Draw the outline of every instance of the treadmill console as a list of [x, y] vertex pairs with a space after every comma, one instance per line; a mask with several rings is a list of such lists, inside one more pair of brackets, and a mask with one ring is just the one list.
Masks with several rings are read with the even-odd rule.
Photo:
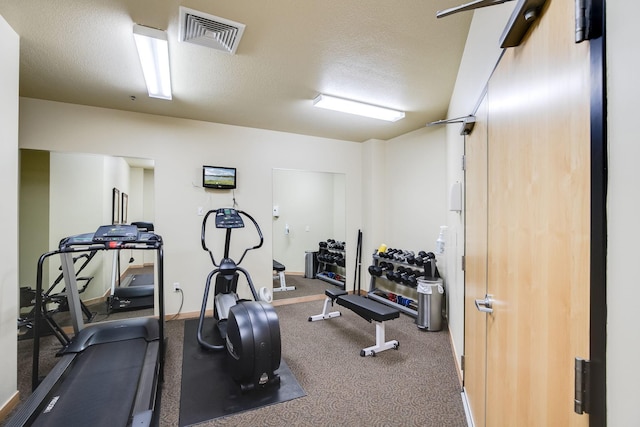
[[97, 231], [94, 234], [93, 241], [102, 243], [105, 242], [122, 242], [137, 241], [139, 237], [139, 231], [136, 225], [107, 225], [99, 227]]
[[60, 249], [71, 246], [86, 245], [90, 245], [94, 243], [94, 233], [86, 233], [67, 237], [61, 240], [59, 245]]
[[238, 228], [244, 228], [244, 223], [240, 215], [235, 209], [231, 208], [221, 208], [217, 210], [215, 216], [215, 222], [216, 228], [223, 228], [227, 229]]

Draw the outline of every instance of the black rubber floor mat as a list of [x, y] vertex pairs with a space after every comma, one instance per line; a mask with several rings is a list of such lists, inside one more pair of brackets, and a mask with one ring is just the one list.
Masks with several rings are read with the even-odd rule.
[[[213, 419], [227, 416], [253, 409], [286, 401], [305, 396], [306, 394], [283, 359], [276, 373], [280, 376], [281, 382], [279, 386], [257, 390], [242, 394], [239, 387], [230, 376], [227, 366], [227, 356], [226, 351], [212, 352], [201, 349], [196, 338], [198, 319], [186, 320], [184, 331], [183, 361], [180, 406], [179, 425], [183, 427]], [[204, 339], [214, 343], [221, 338], [214, 336], [214, 324], [212, 319], [206, 319], [203, 330]]]

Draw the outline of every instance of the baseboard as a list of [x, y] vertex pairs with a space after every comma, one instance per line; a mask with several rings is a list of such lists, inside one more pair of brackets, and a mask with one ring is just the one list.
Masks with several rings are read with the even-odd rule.
[[[173, 314], [165, 315], [165, 321], [182, 320], [187, 320], [195, 318], [199, 318], [199, 310], [198, 312], [178, 313]], [[213, 311], [208, 309], [205, 313], [205, 317], [212, 317], [213, 315]]]
[[111, 289], [107, 289], [102, 296], [100, 296], [93, 298], [85, 300], [82, 302], [86, 305], [93, 305], [99, 303], [106, 303], [107, 299], [110, 295], [111, 291]]
[[324, 300], [325, 296], [324, 294], [320, 294], [316, 295], [312, 295], [300, 297], [292, 298], [288, 298], [280, 300], [274, 300], [272, 303], [273, 306], [282, 306], [291, 304], [309, 302], [311, 301]]
[[19, 393], [17, 390], [11, 397], [0, 409], [0, 422], [3, 422], [13, 410], [17, 407], [20, 402]]
[[454, 361], [456, 369], [456, 370], [461, 388], [463, 387], [463, 375], [461, 363], [461, 358], [456, 349], [455, 343], [451, 334], [451, 330], [449, 328], [448, 330], [449, 338], [452, 351], [454, 357]]
[[474, 427], [474, 424], [473, 419], [466, 392], [467, 391], [463, 389], [461, 396], [465, 413], [467, 424], [468, 427]]

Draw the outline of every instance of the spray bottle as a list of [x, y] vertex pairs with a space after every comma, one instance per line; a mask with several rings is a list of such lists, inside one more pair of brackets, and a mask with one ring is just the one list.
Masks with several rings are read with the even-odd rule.
[[444, 254], [445, 250], [445, 238], [446, 238], [445, 234], [447, 230], [448, 227], [445, 225], [441, 226], [440, 227], [440, 231], [438, 237], [436, 241], [435, 253], [439, 255], [440, 255]]

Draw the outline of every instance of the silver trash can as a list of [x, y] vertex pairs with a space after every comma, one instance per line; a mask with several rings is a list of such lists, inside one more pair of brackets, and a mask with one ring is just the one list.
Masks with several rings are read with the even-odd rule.
[[418, 304], [418, 315], [416, 323], [419, 329], [431, 331], [438, 331], [442, 329], [442, 303], [444, 291], [442, 278], [426, 278], [422, 277], [417, 280]]
[[317, 252], [313, 251], [305, 251], [305, 273], [304, 277], [313, 279], [316, 275], [317, 265]]

